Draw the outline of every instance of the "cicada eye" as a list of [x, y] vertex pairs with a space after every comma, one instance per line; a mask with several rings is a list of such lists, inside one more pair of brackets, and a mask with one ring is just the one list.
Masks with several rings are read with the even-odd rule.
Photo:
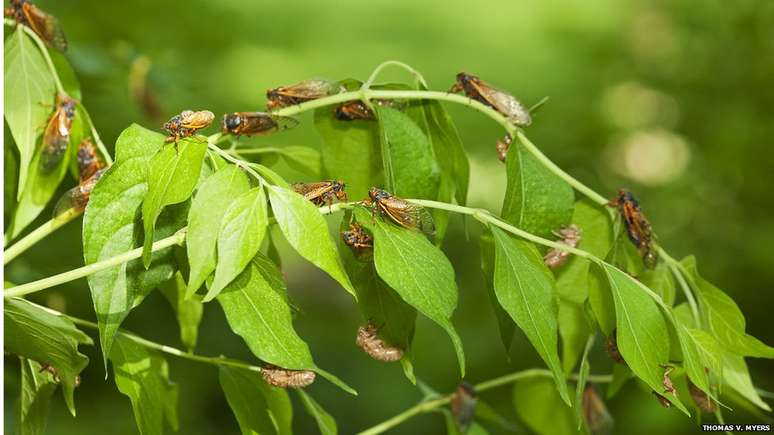
[[225, 124], [228, 129], [231, 130], [238, 128], [241, 123], [241, 117], [237, 115], [227, 115], [224, 121]]

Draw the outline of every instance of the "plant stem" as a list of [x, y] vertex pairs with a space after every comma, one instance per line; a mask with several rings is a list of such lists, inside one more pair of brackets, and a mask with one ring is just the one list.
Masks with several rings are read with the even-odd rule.
[[[151, 341], [124, 330], [119, 329], [116, 333], [145, 347], [156, 350], [185, 359], [215, 365], [237, 367], [261, 373], [261, 367], [249, 364], [241, 361], [223, 357], [211, 357], [198, 355], [186, 352], [177, 348]], [[83, 326], [91, 329], [98, 330], [100, 326], [93, 322], [68, 315], [44, 306], [33, 304], [51, 313], [68, 319], [77, 325]]]
[[85, 107], [82, 103], [78, 102], [78, 105], [81, 109], [81, 111], [86, 118], [89, 124], [92, 136], [96, 144], [108, 166], [113, 164], [113, 160], [109, 152], [100, 137], [88, 112]]
[[39, 241], [82, 214], [83, 210], [69, 209], [60, 215], [38, 227], [27, 235], [5, 250], [3, 257], [4, 265], [5, 265], [34, 245]]
[[384, 62], [375, 68], [374, 70], [367, 80], [361, 87], [361, 92], [369, 89], [382, 70], [389, 66], [396, 66], [401, 68], [405, 70], [414, 75], [421, 84], [425, 87], [427, 87], [427, 84], [423, 76], [418, 71], [414, 69], [410, 66], [402, 62], [393, 60], [389, 60]]
[[[117, 266], [140, 257], [144, 248], [138, 248], [119, 255], [53, 276], [10, 288], [5, 290], [4, 297], [18, 297], [39, 291], [48, 288], [81, 278], [106, 269]], [[182, 245], [185, 240], [185, 228], [171, 236], [156, 242], [152, 245], [152, 252], [157, 251], [175, 245]]]
[[222, 133], [217, 133], [207, 138], [208, 144], [208, 148], [216, 153], [226, 160], [231, 162], [242, 168], [257, 180], [263, 184], [265, 184], [263, 177], [250, 167], [250, 163], [233, 156], [229, 152], [222, 149], [216, 145], [222, 137]]
[[688, 275], [682, 264], [668, 254], [666, 251], [659, 247], [658, 250], [660, 256], [667, 262], [668, 266], [676, 278], [685, 296], [697, 325], [701, 325], [701, 321], [698, 306], [690, 286], [686, 280], [686, 277], [682, 274]]
[[[453, 396], [451, 394], [439, 398], [423, 401], [408, 409], [368, 429], [358, 433], [358, 435], [376, 435], [384, 432], [402, 423], [412, 417], [419, 414], [429, 412], [450, 403]], [[543, 377], [550, 378], [554, 375], [548, 370], [544, 369], [528, 369], [489, 380], [478, 384], [474, 386], [475, 391], [479, 393], [497, 387], [510, 384], [522, 379], [537, 377]], [[612, 376], [608, 375], [589, 375], [587, 379], [591, 382], [600, 383], [608, 383], [612, 381]], [[578, 375], [574, 374], [571, 378], [577, 380]]]

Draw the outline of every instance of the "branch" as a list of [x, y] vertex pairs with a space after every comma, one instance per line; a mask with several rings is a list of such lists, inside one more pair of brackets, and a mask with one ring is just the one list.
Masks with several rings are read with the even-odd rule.
[[[429, 412], [446, 405], [452, 400], [453, 393], [439, 398], [423, 401], [383, 422], [363, 431], [358, 433], [358, 435], [376, 435], [384, 432], [402, 423], [412, 417], [419, 414]], [[494, 388], [510, 384], [522, 379], [536, 377], [542, 377], [551, 378], [553, 375], [548, 369], [528, 369], [496, 378], [474, 385], [474, 389], [478, 393]], [[600, 383], [608, 383], [612, 381], [612, 375], [589, 375], [587, 379], [591, 382]], [[578, 378], [578, 374], [573, 374], [570, 378], [574, 380]]]
[[5, 265], [24, 252], [39, 241], [71, 221], [75, 219], [83, 213], [83, 210], [69, 209], [62, 214], [46, 222], [34, 230], [14, 244], [5, 250], [3, 260]]

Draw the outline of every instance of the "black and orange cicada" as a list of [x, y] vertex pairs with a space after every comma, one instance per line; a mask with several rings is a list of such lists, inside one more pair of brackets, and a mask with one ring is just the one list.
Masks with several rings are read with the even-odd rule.
[[474, 387], [462, 380], [452, 396], [450, 404], [453, 419], [460, 433], [466, 433], [474, 419], [478, 397]]
[[82, 182], [88, 179], [106, 165], [100, 160], [96, 149], [90, 138], [84, 138], [78, 146], [77, 159], [80, 181]]
[[275, 115], [263, 112], [236, 112], [224, 114], [222, 125], [223, 134], [231, 134], [238, 137], [242, 135], [250, 136], [255, 135], [267, 135], [275, 132], [292, 128], [298, 125], [298, 121], [294, 118]]
[[488, 84], [476, 76], [462, 72], [456, 75], [456, 82], [452, 87], [449, 92], [463, 92], [469, 97], [496, 110], [508, 118], [511, 123], [520, 126], [527, 126], [531, 124], [531, 117], [528, 109], [512, 95], [504, 91], [498, 89]]
[[356, 259], [364, 261], [368, 261], [372, 258], [373, 252], [373, 237], [365, 231], [363, 227], [357, 223], [351, 222], [347, 230], [343, 230], [341, 233], [342, 240], [351, 250]]
[[106, 170], [106, 166], [99, 158], [95, 148], [90, 138], [84, 138], [78, 146], [77, 160], [80, 180], [79, 184], [65, 193], [59, 200], [55, 206], [54, 211], [54, 218], [71, 209], [79, 213], [84, 211], [89, 200], [92, 190]]
[[205, 128], [209, 127], [214, 119], [214, 114], [209, 110], [197, 111], [186, 110], [172, 117], [170, 120], [163, 124], [163, 128], [171, 135], [164, 141], [168, 143], [172, 142], [177, 143], [182, 138], [193, 136], [196, 132]]
[[43, 146], [40, 163], [42, 171], [47, 173], [51, 171], [59, 165], [67, 149], [71, 134], [73, 121], [77, 112], [76, 110], [77, 102], [67, 96], [62, 95], [58, 95], [56, 99], [56, 110], [49, 120], [45, 129], [43, 136]]
[[[344, 121], [367, 120], [374, 120], [375, 118], [373, 111], [369, 108], [367, 104], [359, 100], [354, 100], [335, 106], [333, 110], [334, 116], [337, 120]], [[397, 110], [401, 110], [406, 106], [405, 102], [394, 100], [389, 100], [377, 99], [372, 101], [373, 103], [380, 106], [393, 108]]]
[[341, 89], [341, 87], [330, 81], [319, 79], [308, 80], [289, 86], [280, 87], [267, 90], [266, 94], [267, 98], [267, 110], [271, 111], [273, 110], [298, 104], [338, 93]]
[[421, 206], [399, 198], [384, 190], [372, 186], [369, 190], [369, 198], [363, 201], [361, 204], [372, 207], [373, 211], [387, 216], [395, 223], [406, 228], [418, 230], [428, 235], [433, 235], [435, 231], [434, 223], [431, 215], [428, 210]]
[[324, 181], [309, 183], [295, 183], [292, 187], [295, 192], [303, 195], [305, 199], [309, 200], [317, 206], [327, 205], [330, 207], [334, 200], [347, 201], [347, 195], [345, 190], [346, 184], [341, 180], [326, 180]]
[[610, 201], [607, 205], [617, 208], [623, 220], [629, 240], [636, 246], [643, 260], [645, 266], [652, 269], [656, 267], [658, 260], [658, 254], [654, 242], [655, 236], [652, 231], [652, 227], [642, 211], [638, 202], [631, 192], [624, 189], [620, 189], [616, 198]]
[[65, 52], [67, 48], [67, 40], [63, 31], [56, 17], [43, 11], [28, 0], [10, 0], [10, 7], [4, 10], [4, 16], [15, 19], [17, 23], [25, 25], [34, 31], [46, 44], [60, 52]]

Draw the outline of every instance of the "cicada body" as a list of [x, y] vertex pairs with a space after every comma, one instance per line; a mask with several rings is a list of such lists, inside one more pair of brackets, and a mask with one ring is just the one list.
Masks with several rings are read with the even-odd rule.
[[592, 435], [610, 434], [613, 424], [613, 419], [596, 389], [592, 384], [588, 384], [584, 390], [582, 398], [582, 416]]
[[372, 186], [369, 190], [369, 199], [363, 204], [372, 206], [377, 212], [388, 217], [397, 224], [406, 228], [418, 230], [430, 235], [434, 234], [435, 229], [432, 217], [428, 211], [423, 207], [409, 202], [397, 197], [386, 191]]
[[507, 133], [503, 138], [496, 141], [496, 149], [499, 161], [506, 162], [507, 153], [512, 143], [512, 137]]
[[474, 419], [477, 402], [478, 398], [474, 387], [463, 381], [459, 385], [452, 397], [450, 405], [454, 421], [460, 433], [466, 433]]
[[72, 129], [72, 124], [77, 112], [76, 109], [77, 102], [66, 96], [58, 95], [56, 101], [56, 110], [49, 120], [43, 135], [43, 146], [40, 163], [42, 172], [50, 172], [57, 167], [62, 160], [68, 146]]
[[366, 353], [374, 359], [385, 362], [392, 362], [400, 360], [404, 353], [403, 349], [389, 345], [378, 336], [378, 328], [370, 322], [366, 326], [362, 326], [358, 328], [356, 339], [356, 344]]
[[658, 261], [658, 254], [655, 247], [654, 241], [655, 237], [652, 231], [651, 225], [641, 210], [638, 202], [631, 192], [624, 189], [620, 189], [616, 198], [608, 203], [609, 206], [617, 208], [623, 220], [629, 240], [638, 248], [644, 263], [647, 268], [655, 268]]
[[298, 121], [294, 118], [275, 115], [269, 113], [259, 112], [235, 112], [224, 115], [223, 120], [222, 130], [224, 134], [231, 134], [238, 137], [242, 135], [250, 136], [255, 135], [266, 135], [274, 133], [278, 131], [292, 128], [298, 125]]
[[313, 383], [316, 376], [314, 372], [306, 370], [288, 370], [271, 365], [262, 366], [261, 374], [265, 382], [270, 385], [282, 388], [293, 388], [291, 389], [303, 388]]
[[82, 181], [76, 186], [65, 193], [59, 200], [55, 206], [54, 211], [54, 217], [56, 218], [71, 209], [79, 213], [85, 210], [89, 200], [92, 190], [106, 170], [104, 168], [98, 170], [88, 178]]
[[99, 158], [95, 147], [90, 138], [84, 138], [78, 146], [77, 161], [79, 170], [80, 180], [82, 183], [89, 178], [105, 166]]
[[[581, 240], [582, 234], [581, 230], [574, 224], [572, 224], [567, 227], [561, 229], [555, 234], [561, 238], [559, 242], [573, 248], [577, 247]], [[544, 257], [544, 262], [549, 268], [554, 269], [560, 267], [565, 264], [570, 255], [570, 252], [556, 248], [552, 248]]]
[[336, 198], [340, 201], [347, 201], [347, 195], [345, 191], [345, 183], [340, 180], [327, 180], [325, 181], [310, 183], [296, 183], [292, 186], [294, 191], [304, 196], [308, 200], [318, 206], [326, 205], [330, 206]]
[[208, 110], [198, 111], [185, 110], [178, 115], [176, 115], [162, 126], [170, 135], [166, 140], [167, 143], [172, 142], [176, 143], [182, 138], [193, 136], [197, 132], [202, 129], [209, 127], [214, 119], [214, 114]]
[[689, 380], [688, 381], [688, 385], [689, 391], [694, 401], [701, 411], [708, 413], [713, 413], [717, 410], [717, 406], [710, 396], [709, 396]]
[[341, 232], [342, 239], [347, 246], [349, 246], [355, 257], [360, 260], [365, 261], [370, 260], [373, 254], [373, 239], [358, 223], [350, 223], [349, 229]]
[[616, 332], [614, 329], [610, 336], [606, 337], [606, 349], [609, 356], [613, 361], [619, 364], [626, 365], [626, 362], [620, 352], [617, 343]]
[[354, 100], [334, 107], [334, 114], [335, 118], [341, 121], [368, 120], [374, 119], [373, 111], [363, 102], [358, 100]]
[[513, 124], [521, 126], [527, 126], [531, 124], [531, 117], [528, 109], [524, 106], [513, 96], [488, 84], [476, 76], [462, 72], [456, 75], [456, 82], [449, 92], [463, 92], [469, 97], [496, 110], [509, 119]]
[[334, 83], [326, 80], [316, 79], [303, 81], [290, 86], [276, 88], [267, 90], [267, 110], [271, 111], [277, 109], [295, 105], [337, 93], [340, 88]]
[[56, 17], [43, 11], [33, 4], [28, 0], [10, 0], [11, 7], [5, 9], [5, 16], [16, 19], [16, 22], [27, 26], [35, 32], [46, 44], [60, 52], [65, 52], [67, 48], [67, 40], [60, 24]]

